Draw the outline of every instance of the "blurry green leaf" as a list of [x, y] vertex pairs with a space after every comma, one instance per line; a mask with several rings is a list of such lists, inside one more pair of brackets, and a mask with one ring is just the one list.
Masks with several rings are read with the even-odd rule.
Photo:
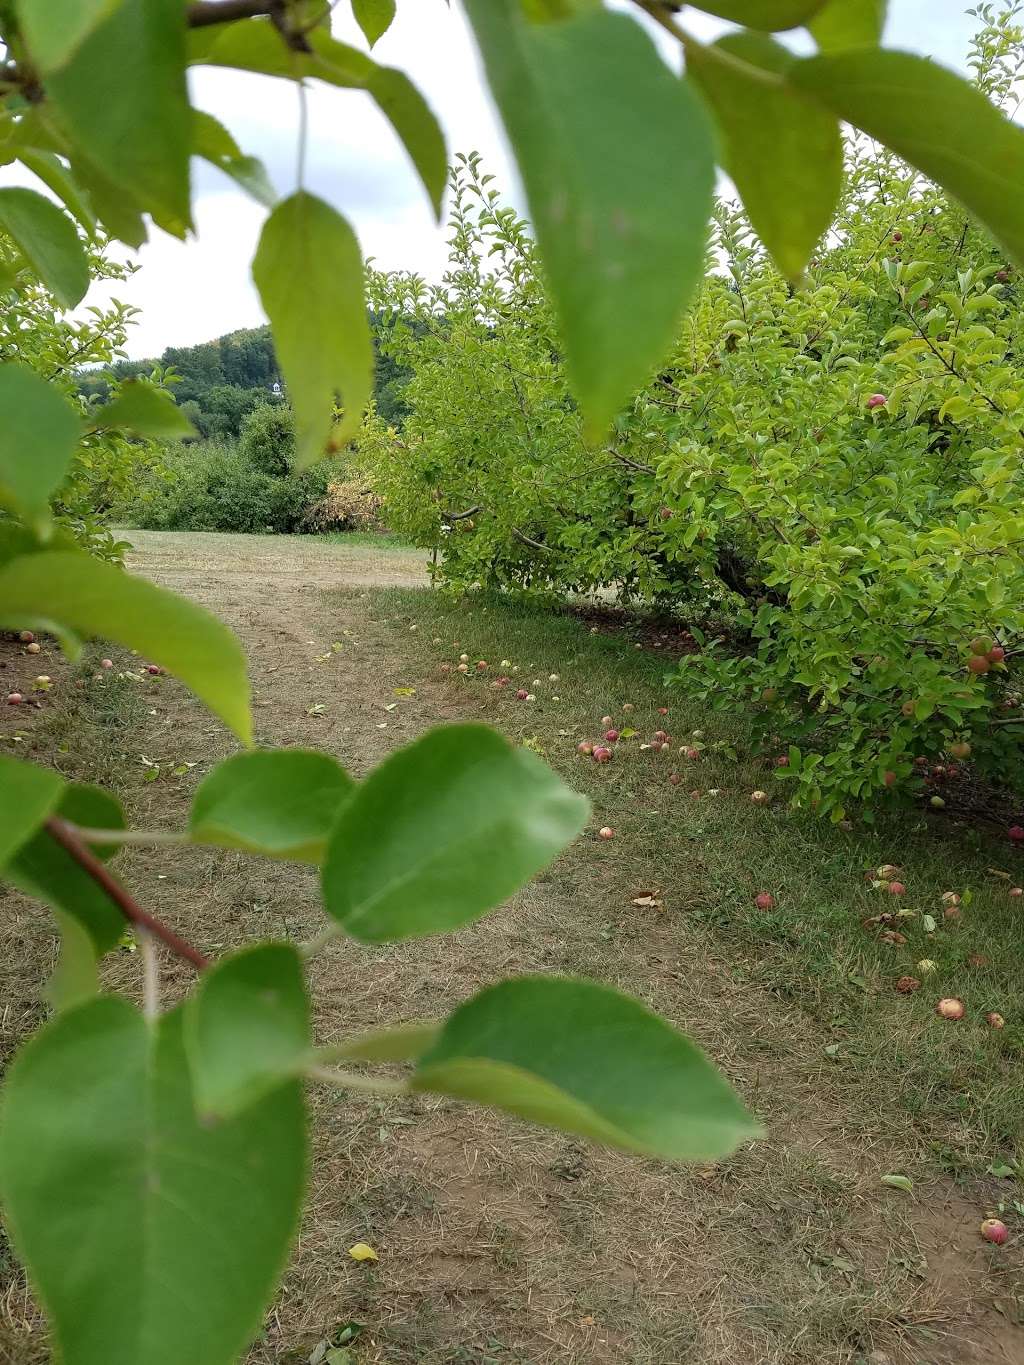
[[150, 1024], [124, 999], [103, 996], [55, 1018], [22, 1049], [9, 1071], [3, 1097], [0, 1148], [7, 1226], [51, 1320], [64, 1365], [225, 1365], [239, 1357], [257, 1330], [295, 1230], [302, 1198], [306, 1163], [305, 1121], [299, 1085], [291, 1082], [230, 1120], [204, 1124], [195, 1116], [179, 1009]]
[[392, 1026], [370, 1031], [326, 1048], [324, 1060], [353, 1060], [371, 1062], [399, 1062], [418, 1058], [435, 1040], [443, 1027], [441, 1021], [434, 1020]]
[[687, 70], [712, 107], [721, 134], [724, 168], [736, 183], [753, 226], [784, 275], [794, 281], [800, 278], [818, 240], [829, 226], [842, 188], [843, 156], [838, 118], [778, 79], [794, 59], [786, 49], [767, 36], [746, 32], [727, 36], [710, 48], [693, 44], [687, 52]]
[[30, 189], [13, 187], [0, 189], [0, 229], [10, 237], [42, 282], [65, 308], [72, 308], [80, 302], [89, 286], [88, 261], [72, 220], [50, 200]]
[[601, 10], [558, 23], [530, 26], [514, 0], [468, 0], [467, 9], [485, 63], [486, 73], [522, 172], [541, 252], [564, 335], [569, 376], [584, 413], [590, 438], [600, 436], [624, 401], [642, 383], [675, 338], [679, 319], [701, 277], [714, 174], [712, 134], [700, 102], [663, 62], [650, 38], [631, 18]]
[[326, 202], [301, 190], [280, 203], [266, 220], [253, 264], [253, 277], [272, 328], [276, 350], [296, 419], [296, 465], [302, 469], [323, 455], [332, 436], [334, 400], [341, 390], [345, 414], [332, 442], [342, 444], [356, 432], [372, 390], [374, 361], [364, 298], [364, 268], [358, 242], [348, 223]]
[[82, 189], [57, 155], [48, 151], [25, 148], [18, 151], [18, 158], [24, 166], [39, 178], [64, 204], [67, 209], [92, 238], [95, 231], [96, 217]]
[[322, 876], [325, 909], [353, 936], [365, 942], [380, 942], [455, 929], [493, 908], [549, 862], [583, 827], [589, 810], [585, 798], [570, 790], [537, 756], [524, 749], [514, 749], [500, 736], [484, 726], [460, 725], [436, 729], [390, 757], [359, 784], [330, 835]]
[[306, 34], [311, 50], [307, 55], [288, 50], [270, 21], [259, 18], [197, 30], [190, 35], [189, 57], [193, 63], [233, 67], [287, 79], [319, 79], [341, 88], [366, 90], [389, 120], [406, 149], [429, 194], [435, 212], [439, 212], [447, 175], [447, 157], [443, 133], [436, 119], [420, 92], [402, 71], [380, 66], [363, 51], [334, 39], [329, 32], [317, 29]]
[[291, 944], [262, 942], [221, 959], [201, 976], [198, 986], [185, 1006], [185, 1038], [197, 1106], [201, 1114], [231, 1116], [295, 1076], [309, 1054], [309, 1004], [297, 949]]
[[241, 753], [222, 762], [203, 780], [195, 794], [190, 819], [190, 837], [197, 842], [243, 848], [266, 855], [317, 863], [323, 857], [327, 836], [342, 804], [350, 797], [354, 785], [345, 771], [328, 754], [292, 749]]
[[17, 0], [17, 11], [22, 33], [35, 64], [41, 72], [46, 73], [62, 65], [89, 34], [114, 12], [122, 0]]
[[888, 0], [828, 0], [808, 25], [819, 47], [824, 50], [871, 44], [876, 45], [880, 42], [886, 19]]
[[87, 156], [77, 149], [72, 155], [72, 170], [75, 180], [86, 193], [97, 218], [112, 237], [133, 248], [139, 248], [147, 239], [147, 231], [138, 202], [110, 178]]
[[741, 1143], [762, 1133], [725, 1079], [694, 1044], [643, 1005], [607, 987], [587, 981], [552, 977], [528, 977], [503, 982], [470, 999], [449, 1018], [436, 1044], [419, 1061], [411, 1081], [414, 1089], [432, 1091], [492, 1105], [526, 1118], [613, 1145], [672, 1159], [712, 1160], [728, 1156]]
[[91, 424], [96, 428], [124, 428], [144, 437], [172, 440], [196, 435], [196, 429], [168, 391], [159, 389], [144, 380], [130, 379], [123, 383], [112, 400], [91, 413]]
[[[24, 844], [3, 871], [4, 878], [28, 894], [43, 900], [82, 926], [92, 941], [97, 953], [101, 954], [116, 945], [124, 929], [124, 916], [107, 894], [46, 830], [40, 829], [31, 840]], [[70, 784], [64, 788], [54, 811], [49, 812], [84, 827], [99, 829], [125, 829], [125, 820], [120, 804], [115, 797], [97, 787], [81, 784]], [[98, 844], [91, 851], [102, 860], [108, 860], [117, 850], [117, 844]]]
[[695, 8], [747, 27], [770, 31], [780, 31], [806, 24], [823, 5], [826, 0], [697, 0]]
[[881, 1183], [886, 1186], [900, 1190], [907, 1193], [912, 1193], [913, 1189], [912, 1181], [908, 1177], [898, 1174], [889, 1174], [881, 1176]]
[[0, 869], [27, 842], [58, 804], [64, 785], [63, 779], [55, 771], [33, 763], [23, 762], [0, 755]]
[[189, 174], [191, 117], [185, 81], [185, 8], [181, 0], [122, 0], [110, 17], [89, 33], [68, 63], [49, 77], [46, 87], [66, 134], [111, 181], [127, 191], [167, 229], [182, 237], [191, 225]]
[[54, 915], [60, 931], [60, 945], [57, 963], [43, 993], [53, 1009], [58, 1012], [75, 1007], [99, 993], [96, 947], [88, 930], [74, 917], [55, 910]]
[[251, 740], [250, 690], [244, 654], [236, 636], [212, 615], [194, 603], [81, 552], [57, 551], [19, 557], [0, 567], [0, 623], [8, 628], [70, 631], [82, 638], [97, 636], [131, 647], [176, 675], [247, 744]]
[[394, 19], [396, 11], [396, 0], [352, 0], [353, 14], [368, 43], [371, 48], [390, 27]]
[[1009, 121], [976, 87], [930, 60], [899, 52], [863, 49], [796, 61], [790, 70], [789, 79], [798, 88], [810, 94], [844, 120], [869, 133], [958, 198], [993, 233], [1016, 260], [1024, 264], [1024, 130]]
[[193, 152], [224, 172], [257, 201], [268, 207], [273, 207], [278, 197], [262, 162], [257, 158], [243, 154], [231, 133], [215, 118], [204, 111], [193, 109]]

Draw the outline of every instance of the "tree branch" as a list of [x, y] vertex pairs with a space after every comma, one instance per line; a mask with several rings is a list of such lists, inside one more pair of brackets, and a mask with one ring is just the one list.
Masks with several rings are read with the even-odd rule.
[[247, 18], [260, 17], [268, 17], [277, 6], [274, 0], [196, 0], [187, 7], [187, 23], [189, 28], [199, 28]]
[[467, 519], [475, 515], [481, 511], [481, 505], [476, 505], [463, 512], [457, 513], [448, 512], [442, 509], [440, 513], [443, 520], [450, 522], [454, 522]]
[[171, 929], [140, 906], [94, 854], [82, 839], [79, 830], [73, 825], [57, 817], [49, 817], [44, 825], [52, 837], [88, 875], [105, 891], [128, 921], [145, 929], [158, 938], [178, 956], [190, 962], [199, 972], [208, 966], [208, 959]]

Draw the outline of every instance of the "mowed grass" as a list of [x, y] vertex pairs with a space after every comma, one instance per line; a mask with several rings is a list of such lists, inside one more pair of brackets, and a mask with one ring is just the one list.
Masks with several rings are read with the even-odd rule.
[[[483, 595], [459, 602], [424, 589], [374, 592], [372, 605], [408, 658], [434, 673], [449, 664], [450, 688], [469, 716], [484, 718], [539, 752], [594, 804], [589, 840], [605, 825], [616, 832], [605, 848], [599, 887], [579, 885], [580, 916], [603, 915], [596, 903], [656, 889], [664, 907], [647, 912], [674, 920], [687, 944], [695, 933], [729, 962], [730, 971], [813, 1019], [821, 1048], [822, 1084], [841, 1088], [862, 1105], [867, 1129], [884, 1133], [888, 1120], [913, 1125], [923, 1174], [938, 1167], [965, 1178], [1016, 1162], [1024, 1124], [1024, 907], [1008, 890], [1024, 881], [1024, 856], [990, 832], [912, 811], [883, 818], [874, 829], [848, 832], [788, 807], [786, 784], [774, 780], [772, 754], [755, 754], [741, 721], [725, 719], [663, 683], [673, 661], [648, 648], [637, 650], [628, 629], [601, 627], [595, 634], [581, 618]], [[599, 739], [605, 714], [640, 733], [615, 745], [614, 761], [602, 767], [576, 753], [578, 741]], [[872, 887], [864, 874], [885, 863], [898, 865], [907, 893], [900, 899]], [[963, 999], [967, 1014], [959, 1024], [938, 1018], [934, 1006], [949, 995]], [[959, 919], [944, 919], [941, 897], [944, 892], [971, 893]], [[593, 877], [592, 867], [569, 856], [555, 867], [557, 878]], [[672, 735], [669, 753], [640, 749], [658, 727]], [[511, 687], [498, 691], [490, 686], [506, 658], [516, 670]], [[677, 751], [703, 730], [701, 759], [690, 762]], [[868, 918], [899, 910], [907, 913], [894, 925], [863, 926]], [[904, 974], [921, 979], [920, 989], [906, 996], [895, 989]], [[757, 910], [753, 897], [765, 890], [776, 899], [772, 911]], [[615, 938], [616, 925], [588, 925], [586, 933]], [[760, 788], [772, 797], [767, 807], [753, 805], [749, 795]], [[880, 940], [886, 927], [906, 936], [905, 945]], [[466, 678], [454, 671], [464, 651], [473, 670]], [[515, 700], [517, 684], [536, 694], [534, 703]], [[718, 740], [735, 746], [737, 760], [713, 749]], [[1006, 1019], [999, 1031], [984, 1020], [990, 1010]], [[917, 967], [922, 959], [937, 964], [930, 974]], [[473, 669], [479, 659], [489, 662], [486, 674]], [[1020, 1186], [1006, 1181], [1008, 1200]], [[924, 915], [938, 923], [927, 933]]]

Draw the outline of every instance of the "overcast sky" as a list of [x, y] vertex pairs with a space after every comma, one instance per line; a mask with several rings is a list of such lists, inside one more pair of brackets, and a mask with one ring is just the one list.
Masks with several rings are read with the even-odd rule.
[[[130, 283], [118, 285], [114, 293], [143, 310], [128, 344], [132, 357], [158, 356], [165, 346], [197, 342], [264, 321], [248, 270], [265, 212], [212, 167], [196, 163], [195, 238], [181, 244], [155, 229], [138, 256], [139, 270]], [[446, 233], [434, 221], [427, 199], [391, 129], [365, 94], [313, 85], [310, 91], [310, 136], [306, 186], [332, 202], [353, 221], [365, 254], [374, 257], [379, 267], [411, 269], [436, 279], [444, 265]], [[399, 0], [397, 21], [373, 51], [376, 60], [405, 70], [428, 98], [445, 131], [450, 152], [477, 149], [504, 187], [516, 184], [501, 131], [484, 88], [466, 24], [456, 1], [449, 10], [443, 0]], [[244, 150], [262, 158], [279, 193], [294, 189], [297, 95], [291, 83], [255, 75], [207, 68], [192, 72], [194, 101], [227, 123]], [[910, 48], [962, 69], [973, 22], [964, 15], [965, 0], [891, 0], [886, 45]], [[364, 46], [342, 0], [333, 26], [337, 37]], [[726, 27], [693, 14], [689, 26], [709, 36]], [[87, 302], [104, 301], [97, 288]]]

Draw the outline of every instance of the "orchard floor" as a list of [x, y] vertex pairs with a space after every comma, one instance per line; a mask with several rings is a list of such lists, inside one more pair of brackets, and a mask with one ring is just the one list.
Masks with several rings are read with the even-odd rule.
[[[607, 770], [575, 758], [575, 744], [632, 699], [637, 730], [664, 724], [681, 738], [703, 718], [675, 698], [663, 723], [659, 656], [577, 622], [484, 604], [454, 605], [428, 591], [422, 555], [390, 547], [228, 535], [132, 532], [134, 569], [207, 605], [237, 629], [252, 657], [259, 741], [326, 747], [358, 775], [435, 722], [485, 718], [543, 752], [594, 800], [593, 825], [552, 869], [488, 919], [451, 937], [377, 949], [335, 941], [312, 966], [321, 1041], [382, 1022], [437, 1015], [487, 982], [518, 971], [567, 971], [605, 979], [641, 997], [704, 1044], [767, 1124], [768, 1136], [719, 1166], [689, 1169], [629, 1158], [501, 1117], [430, 1098], [371, 1098], [314, 1091], [315, 1155], [308, 1206], [293, 1260], [249, 1365], [306, 1361], [322, 1341], [341, 1343], [349, 1323], [353, 1365], [853, 1365], [857, 1362], [1012, 1365], [1024, 1363], [1024, 1208], [1012, 1150], [1024, 1084], [1018, 1019], [998, 1038], [976, 1022], [977, 1010], [1020, 1004], [1020, 951], [970, 975], [966, 950], [1006, 929], [1004, 849], [910, 821], [873, 834], [844, 835], [746, 798], [771, 778], [756, 761], [707, 758], [676, 787], [663, 760], [624, 744]], [[232, 743], [221, 727], [173, 681], [80, 677], [49, 648], [27, 661], [10, 648], [4, 678], [45, 671], [56, 679], [42, 710], [1, 716], [6, 736], [71, 776], [115, 786], [139, 827], [181, 826], [194, 785]], [[313, 871], [217, 851], [160, 849], [121, 857], [121, 873], [140, 897], [210, 953], [264, 934], [309, 938], [322, 925]], [[975, 888], [965, 925], [940, 929], [945, 945], [895, 951], [860, 929], [860, 918], [885, 909], [861, 873], [882, 860], [901, 863], [912, 903], [933, 908], [946, 884]], [[13, 970], [0, 1009], [7, 1047], [41, 1016], [40, 990], [55, 947], [46, 911], [11, 894], [0, 917], [0, 953]], [[0, 1243], [0, 1361], [39, 1365], [50, 1357], [27, 1291]], [[449, 670], [463, 648], [474, 658], [513, 659], [539, 699], [529, 705]], [[941, 986], [896, 996], [892, 979], [925, 954], [941, 961]], [[1015, 1236], [1003, 1250], [982, 1244], [976, 1226], [1003, 1201]], [[107, 983], [137, 995], [139, 963], [126, 951], [108, 960]], [[960, 1027], [938, 1021], [931, 1008], [940, 994], [964, 994], [973, 1016]], [[346, 1253], [357, 1240], [373, 1244], [380, 1261], [358, 1266]], [[751, 904], [757, 890], [772, 889], [779, 908], [763, 916]], [[168, 993], [187, 987], [185, 971], [164, 963]], [[911, 1178], [911, 1194], [882, 1183], [889, 1173]], [[617, 830], [610, 843], [595, 836], [606, 822]], [[633, 905], [647, 891], [661, 906]]]

